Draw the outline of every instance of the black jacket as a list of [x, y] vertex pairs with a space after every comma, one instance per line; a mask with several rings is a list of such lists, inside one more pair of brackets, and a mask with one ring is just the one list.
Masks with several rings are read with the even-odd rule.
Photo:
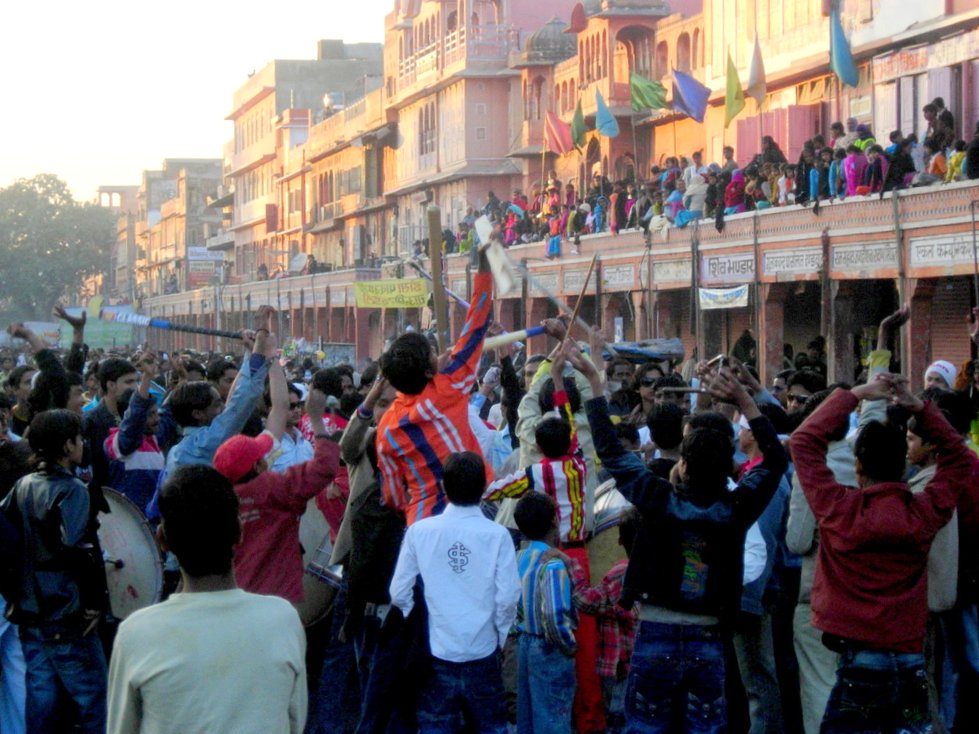
[[739, 610], [743, 577], [743, 557], [746, 532], [768, 505], [788, 464], [788, 458], [769, 420], [764, 416], [751, 420], [751, 429], [764, 455], [763, 461], [746, 475], [733, 490], [711, 505], [701, 506], [687, 499], [668, 482], [658, 477], [634, 454], [622, 448], [609, 417], [605, 397], [588, 400], [586, 408], [596, 450], [604, 468], [615, 478], [617, 489], [639, 510], [641, 521], [626, 573], [620, 605], [628, 606], [637, 601], [684, 613], [715, 616], [723, 619]]

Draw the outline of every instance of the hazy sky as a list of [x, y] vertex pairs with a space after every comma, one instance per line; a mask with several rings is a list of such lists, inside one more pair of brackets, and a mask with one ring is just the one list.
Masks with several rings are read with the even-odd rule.
[[347, 42], [383, 41], [383, 17], [394, 8], [395, 0], [186, 0], [167, 0], [160, 2], [108, 0], [85, 4], [76, 0], [11, 0], [5, 4], [0, 32], [0, 73], [4, 89], [4, 111], [0, 118], [0, 186], [40, 173], [55, 173], [68, 182], [78, 200], [92, 200], [99, 185], [139, 184], [141, 170], [157, 168], [165, 157], [221, 157], [224, 143], [232, 136], [231, 122], [223, 120], [231, 108], [232, 92], [246, 81], [248, 73], [276, 58], [314, 58], [318, 38], [341, 38]]

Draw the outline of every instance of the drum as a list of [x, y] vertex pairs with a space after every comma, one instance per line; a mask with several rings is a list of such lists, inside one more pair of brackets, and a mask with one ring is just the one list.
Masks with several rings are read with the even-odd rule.
[[303, 550], [303, 565], [305, 570], [303, 576], [304, 600], [295, 605], [303, 624], [308, 627], [322, 620], [328, 615], [331, 608], [342, 578], [342, 567], [329, 565], [332, 548], [329, 525], [316, 503], [316, 498], [311, 498], [300, 521], [299, 533], [301, 546]]
[[625, 550], [618, 542], [617, 526], [621, 524], [624, 514], [633, 507], [616, 488], [614, 478], [600, 484], [595, 493], [594, 512], [595, 522], [592, 536], [587, 545], [592, 584], [597, 585], [604, 577], [616, 562], [626, 558]]
[[100, 513], [98, 535], [104, 558], [112, 614], [119, 619], [124, 619], [134, 612], [160, 601], [163, 584], [163, 568], [162, 557], [153, 532], [139, 508], [123, 494], [111, 488], [103, 488], [103, 493], [110, 509], [110, 513]]

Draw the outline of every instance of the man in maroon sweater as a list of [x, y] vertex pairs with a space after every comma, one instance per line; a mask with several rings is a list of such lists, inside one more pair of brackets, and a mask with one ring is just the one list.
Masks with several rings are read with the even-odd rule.
[[[812, 594], [813, 626], [823, 631], [824, 644], [842, 653], [836, 681], [822, 721], [821, 734], [868, 732], [906, 732], [910, 734], [931, 732], [923, 653], [927, 614], [927, 557], [933, 537], [951, 518], [961, 491], [969, 486], [977, 459], [934, 405], [922, 402], [908, 391], [908, 381], [898, 376], [886, 375], [850, 391], [837, 389], [791, 437], [791, 453], [802, 488], [819, 524], [820, 542]], [[906, 441], [903, 429], [873, 421], [863, 428], [854, 445], [858, 489], [837, 484], [826, 463], [827, 443], [861, 401], [890, 398], [915, 414], [918, 428], [927, 434], [929, 442], [939, 447], [937, 472], [922, 493], [913, 495], [904, 481]]]
[[241, 541], [236, 549], [234, 566], [237, 582], [242, 589], [254, 593], [278, 595], [294, 603], [302, 601], [304, 596], [302, 583], [303, 569], [299, 533], [299, 522], [308, 502], [332, 482], [338, 470], [340, 448], [327, 434], [322, 418], [326, 403], [325, 393], [311, 388], [306, 404], [314, 434], [314, 457], [281, 473], [269, 472], [269, 455], [284, 433], [289, 409], [289, 393], [283, 368], [277, 362], [269, 368], [271, 406], [265, 432], [254, 438], [239, 434], [229, 439], [218, 448], [213, 460], [214, 467], [233, 483], [240, 500]]

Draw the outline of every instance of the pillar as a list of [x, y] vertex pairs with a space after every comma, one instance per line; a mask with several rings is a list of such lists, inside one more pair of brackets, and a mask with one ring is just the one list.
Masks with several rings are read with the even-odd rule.
[[827, 342], [828, 346], [827, 367], [829, 383], [840, 381], [852, 383], [854, 378], [855, 370], [853, 325], [854, 289], [852, 281], [831, 281], [830, 293], [832, 312], [832, 325]]
[[[907, 279], [905, 285], [905, 294], [910, 296], [910, 318], [904, 328], [906, 336], [904, 343], [908, 345], [908, 354], [901, 356], [902, 372], [915, 378], [923, 377], [928, 366], [931, 362], [931, 329], [933, 300], [936, 280]], [[966, 327], [962, 326], [965, 334]]]
[[758, 344], [756, 348], [760, 380], [763, 385], [770, 385], [778, 373], [783, 370], [784, 358], [784, 311], [789, 285], [784, 283], [761, 283], [758, 290], [759, 326]]

